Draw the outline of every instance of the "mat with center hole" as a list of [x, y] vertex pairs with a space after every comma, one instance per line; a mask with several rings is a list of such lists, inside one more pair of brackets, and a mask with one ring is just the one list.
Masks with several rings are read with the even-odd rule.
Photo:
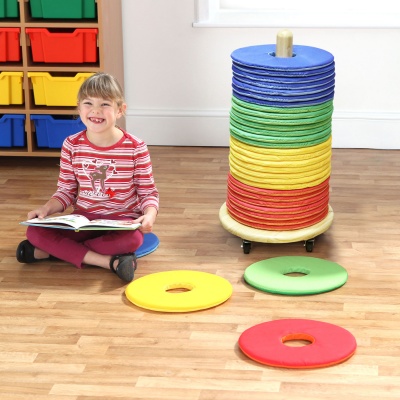
[[[239, 347], [248, 357], [260, 363], [276, 367], [293, 368], [314, 368], [331, 366], [345, 361], [355, 353], [357, 345], [355, 337], [348, 330], [336, 325], [319, 321], [304, 319], [280, 319], [259, 324], [252, 327], [243, 332], [239, 339]], [[311, 343], [307, 345], [298, 347], [289, 346], [284, 343], [293, 340], [304, 340]]]
[[139, 258], [147, 255], [153, 252], [158, 248], [159, 244], [159, 239], [155, 234], [150, 232], [151, 233], [148, 233], [144, 234], [143, 242], [141, 246], [137, 249], [135, 253], [137, 258]]
[[140, 307], [156, 311], [171, 312], [184, 312], [195, 311], [210, 308], [218, 305], [226, 301], [232, 294], [232, 286], [229, 281], [219, 276], [209, 273], [199, 271], [183, 270], [167, 271], [150, 274], [139, 278], [128, 285], [125, 291], [128, 300]]
[[[334, 290], [340, 287], [346, 283], [348, 276], [346, 269], [336, 263], [326, 260], [318, 258], [305, 256], [284, 256], [267, 259], [257, 262], [247, 267], [244, 274], [244, 278], [247, 283], [256, 288], [267, 292], [288, 295], [303, 295], [316, 294]], [[301, 276], [287, 275], [293, 274]]]

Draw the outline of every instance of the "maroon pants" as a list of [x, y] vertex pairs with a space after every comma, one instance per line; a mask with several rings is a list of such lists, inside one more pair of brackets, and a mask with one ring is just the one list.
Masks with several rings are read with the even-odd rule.
[[[83, 259], [89, 250], [104, 255], [115, 255], [135, 252], [140, 247], [143, 242], [143, 233], [138, 230], [92, 231], [78, 231], [59, 229], [36, 227], [38, 226], [28, 226], [26, 234], [27, 238], [32, 245], [44, 251], [57, 258], [70, 263], [74, 265], [78, 268], [82, 268]], [[91, 219], [127, 219], [125, 218], [115, 218], [108, 216], [102, 216], [84, 213], [80, 213]]]

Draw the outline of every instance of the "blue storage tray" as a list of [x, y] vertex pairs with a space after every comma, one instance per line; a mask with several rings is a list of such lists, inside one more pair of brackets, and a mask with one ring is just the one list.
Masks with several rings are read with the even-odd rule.
[[35, 125], [37, 144], [38, 147], [56, 148], [61, 148], [66, 137], [86, 129], [85, 125], [82, 122], [79, 117], [75, 116], [57, 115], [58, 116], [44, 115], [31, 115], [31, 120], [33, 120]]
[[0, 116], [0, 147], [24, 147], [26, 139], [25, 138], [25, 115], [13, 114], [5, 114]]

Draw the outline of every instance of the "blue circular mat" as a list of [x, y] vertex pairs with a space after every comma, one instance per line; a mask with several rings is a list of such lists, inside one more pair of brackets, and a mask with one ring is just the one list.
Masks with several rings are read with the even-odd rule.
[[240, 48], [231, 53], [233, 63], [232, 68], [233, 72], [232, 87], [234, 96], [243, 101], [255, 104], [276, 107], [299, 107], [318, 104], [332, 100], [334, 96], [335, 78], [335, 65], [333, 55], [325, 50], [308, 46], [293, 46], [293, 56], [285, 58], [275, 57], [275, 45], [269, 44]]
[[153, 233], [147, 233], [145, 234], [144, 235], [144, 240], [142, 244], [137, 250], [135, 253], [137, 258], [139, 258], [147, 255], [155, 251], [157, 248], [159, 244], [159, 240], [157, 236]]
[[293, 45], [293, 56], [286, 58], [275, 57], [275, 44], [252, 46], [236, 49], [231, 55], [233, 62], [243, 67], [250, 67], [253, 72], [258, 70], [263, 71], [278, 72], [278, 75], [286, 76], [283, 72], [288, 72], [288, 76], [295, 75], [306, 76], [320, 73], [320, 72], [332, 69], [334, 58], [332, 54], [324, 50], [314, 47], [298, 45]]

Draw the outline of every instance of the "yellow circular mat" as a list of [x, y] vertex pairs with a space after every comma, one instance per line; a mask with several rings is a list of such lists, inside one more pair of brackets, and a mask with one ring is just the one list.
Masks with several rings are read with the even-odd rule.
[[218, 305], [226, 301], [231, 295], [233, 290], [230, 282], [219, 276], [209, 273], [199, 271], [183, 270], [168, 271], [150, 274], [133, 281], [126, 288], [125, 293], [129, 301], [138, 306], [150, 310], [168, 312], [187, 312], [200, 310], [210, 308]]

